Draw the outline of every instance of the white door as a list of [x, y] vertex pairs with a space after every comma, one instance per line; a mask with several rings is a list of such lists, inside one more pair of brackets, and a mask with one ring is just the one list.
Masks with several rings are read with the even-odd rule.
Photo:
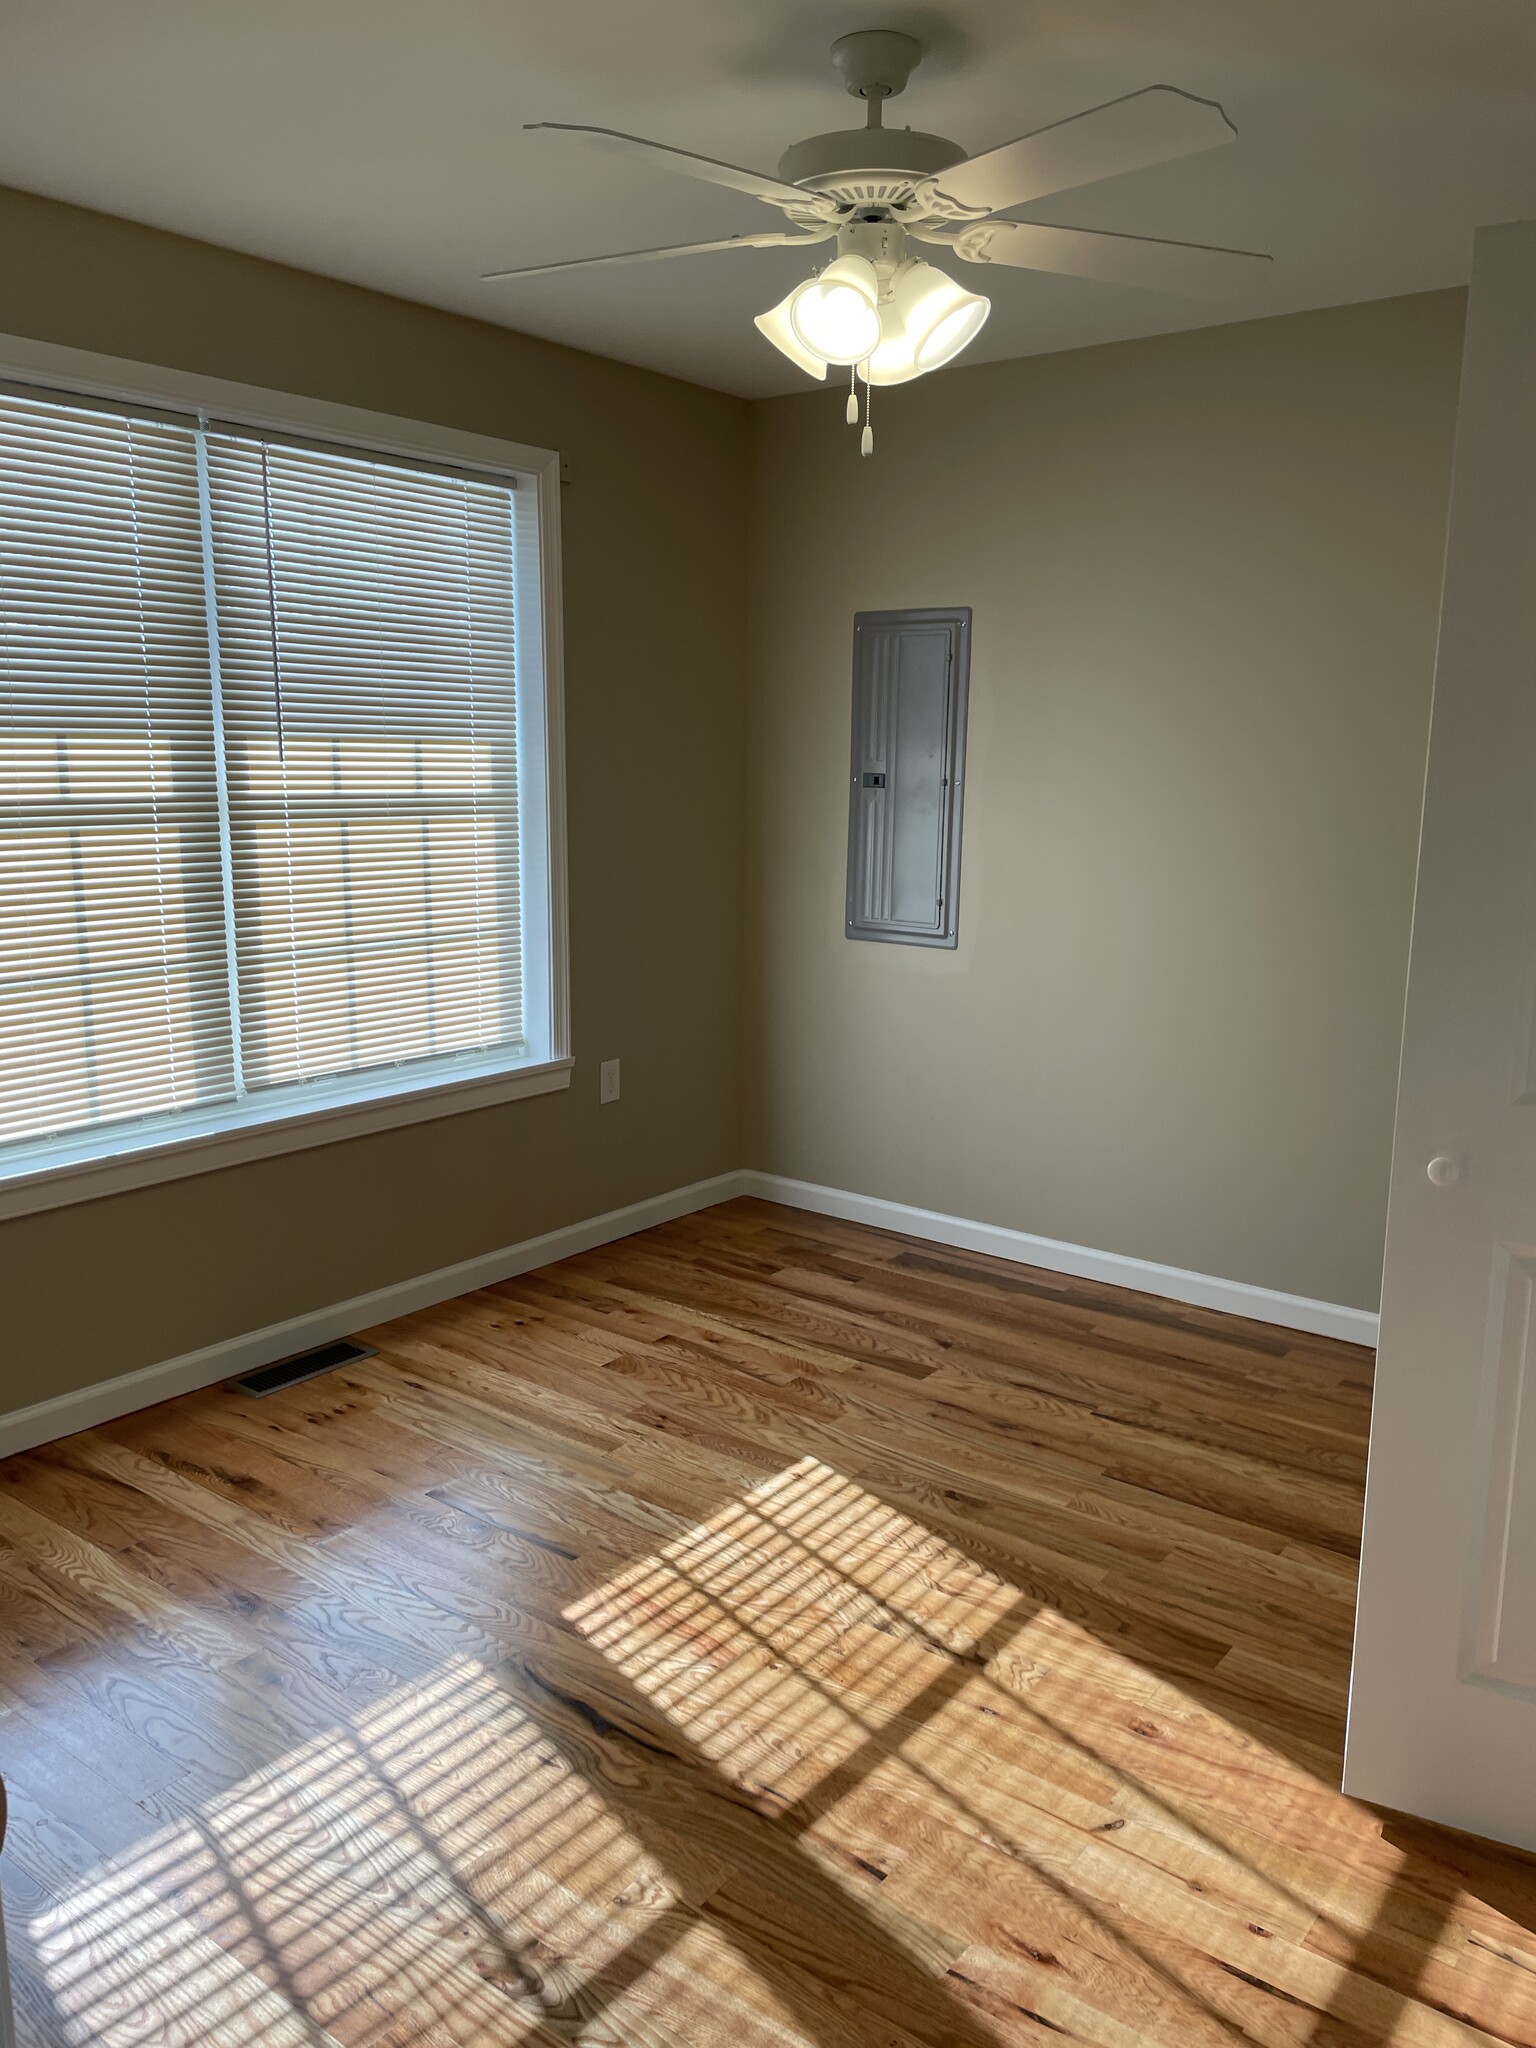
[[1536, 222], [1486, 230], [1477, 239], [1458, 425], [1447, 568], [1414, 924], [1390, 1205], [1345, 1784], [1353, 1795], [1536, 1849]]

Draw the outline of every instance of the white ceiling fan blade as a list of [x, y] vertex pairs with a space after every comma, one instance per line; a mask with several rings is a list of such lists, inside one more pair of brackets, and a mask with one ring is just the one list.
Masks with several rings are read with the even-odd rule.
[[986, 221], [966, 228], [947, 242], [964, 260], [1079, 276], [1104, 282], [1194, 296], [1223, 297], [1266, 276], [1274, 259], [1265, 254], [1165, 240], [1061, 227], [1032, 222]]
[[829, 218], [837, 213], [837, 203], [825, 195], [802, 189], [765, 174], [605, 128], [575, 124], [546, 122], [524, 124], [529, 129], [585, 137], [638, 161], [743, 193], [783, 210], [798, 209]]
[[1038, 198], [1232, 142], [1238, 132], [1219, 105], [1166, 86], [1153, 86], [1057, 123], [937, 173], [923, 193], [938, 210], [959, 218], [973, 218], [1024, 204]]
[[733, 236], [711, 241], [681, 245], [672, 245], [537, 264], [481, 275], [481, 282], [501, 281], [597, 266], [632, 263], [739, 248], [765, 248], [819, 243], [829, 238], [833, 230], [824, 233], [769, 232]]

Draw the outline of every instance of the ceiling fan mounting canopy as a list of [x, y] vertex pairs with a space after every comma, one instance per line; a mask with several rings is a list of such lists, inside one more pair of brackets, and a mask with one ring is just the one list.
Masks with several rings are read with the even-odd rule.
[[843, 78], [848, 94], [867, 100], [882, 100], [902, 93], [923, 54], [920, 41], [902, 32], [876, 29], [852, 32], [835, 40], [831, 53], [833, 65]]

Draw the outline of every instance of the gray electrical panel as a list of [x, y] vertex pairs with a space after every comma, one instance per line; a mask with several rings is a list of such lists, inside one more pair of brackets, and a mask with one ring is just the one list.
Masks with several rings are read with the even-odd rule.
[[848, 938], [954, 948], [958, 934], [958, 896], [971, 609], [866, 612], [855, 616], [849, 841], [845, 932]]

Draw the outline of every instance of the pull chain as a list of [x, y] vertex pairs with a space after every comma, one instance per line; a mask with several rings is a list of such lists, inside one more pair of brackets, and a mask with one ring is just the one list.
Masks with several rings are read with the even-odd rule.
[[871, 421], [872, 409], [872, 390], [866, 373], [864, 406], [865, 422], [860, 443], [861, 457], [867, 457], [872, 453], [874, 444]]
[[845, 417], [848, 425], [858, 425], [859, 409], [857, 394], [857, 366], [853, 364], [850, 368], [850, 390], [845, 410]]

